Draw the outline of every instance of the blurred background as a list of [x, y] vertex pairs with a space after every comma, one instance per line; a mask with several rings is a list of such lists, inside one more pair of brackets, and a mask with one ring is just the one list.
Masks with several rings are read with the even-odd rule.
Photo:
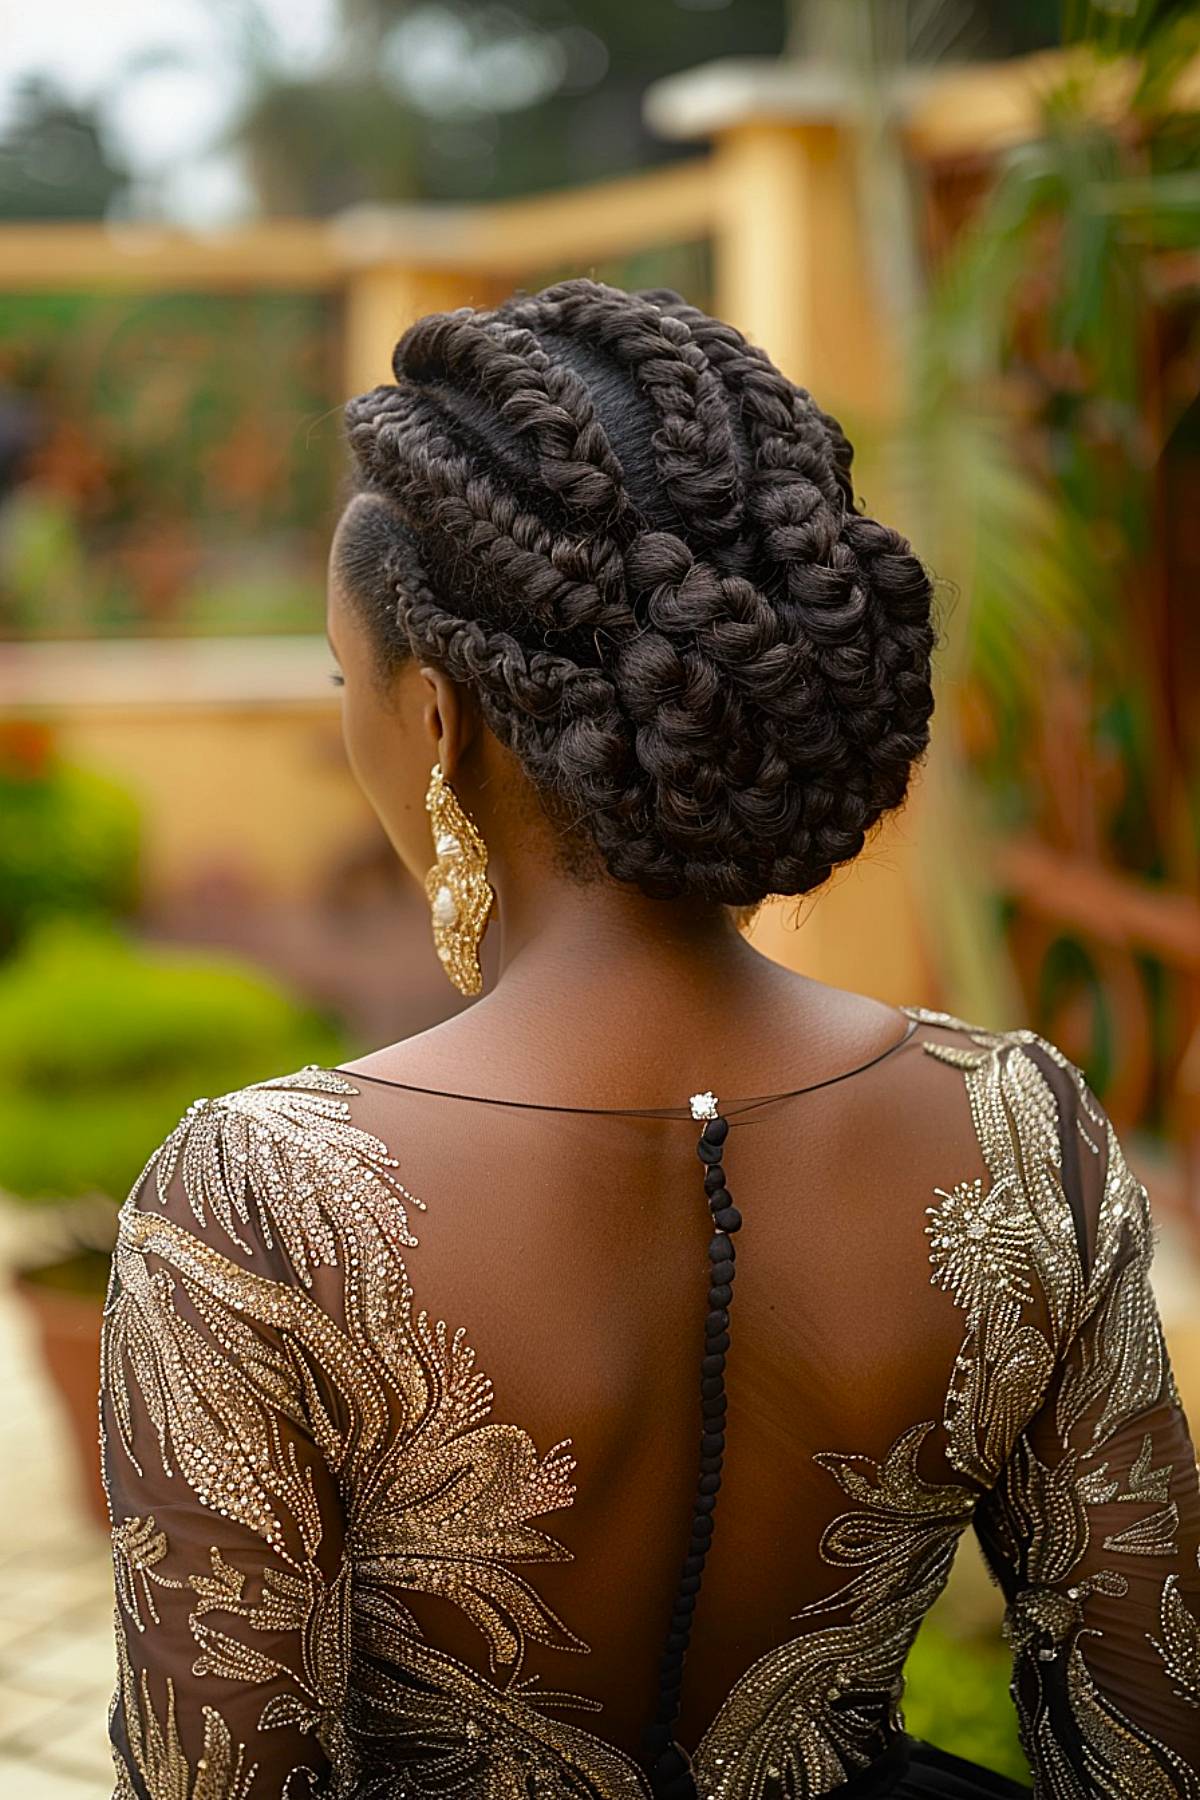
[[[817, 977], [998, 1026], [1034, 1025], [1085, 1067], [1151, 1191], [1161, 1236], [1155, 1276], [1184, 1402], [1200, 1426], [1200, 250], [1200, 13], [1172, 0], [426, 0], [2, 1], [0, 46], [0, 1249], [13, 1277], [0, 1304], [0, 1370], [8, 1407], [0, 1495], [0, 1786], [29, 1800], [78, 1800], [107, 1791], [104, 1718], [111, 1679], [109, 1578], [95, 1470], [96, 1335], [115, 1205], [192, 1098], [421, 1030], [452, 1010], [421, 899], [406, 890], [345, 768], [322, 628], [324, 562], [342, 482], [341, 401], [388, 375], [391, 344], [412, 317], [582, 272], [629, 286], [669, 285], [741, 326], [842, 419], [858, 448], [858, 487], [872, 509], [901, 523], [938, 578], [942, 645], [934, 748], [910, 806], [820, 898], [767, 909], [754, 929], [762, 949]], [[995, 1593], [969, 1544], [910, 1661], [909, 1728], [989, 1765], [1021, 1775]]]

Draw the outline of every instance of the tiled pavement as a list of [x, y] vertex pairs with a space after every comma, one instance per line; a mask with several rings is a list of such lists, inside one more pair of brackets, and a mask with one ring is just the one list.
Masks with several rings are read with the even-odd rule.
[[[0, 1794], [7, 1800], [104, 1800], [112, 1792], [105, 1719], [113, 1678], [111, 1577], [106, 1538], [77, 1503], [66, 1437], [21, 1310], [3, 1281], [0, 1269], [0, 1395], [4, 1396], [0, 1448]], [[1163, 1227], [1156, 1259], [1156, 1284], [1181, 1391], [1194, 1429], [1200, 1433], [1200, 1266], [1173, 1227]], [[977, 1555], [970, 1550], [958, 1558], [949, 1589], [938, 1604], [946, 1620], [973, 1618], [994, 1602]]]
[[23, 1312], [6, 1286], [0, 1289], [0, 1392], [3, 1396], [3, 1436], [0, 1442], [0, 1794], [7, 1800], [100, 1800], [111, 1793], [111, 1767], [106, 1738], [106, 1715], [113, 1682], [111, 1570], [105, 1536], [76, 1503], [66, 1434], [37, 1359]]

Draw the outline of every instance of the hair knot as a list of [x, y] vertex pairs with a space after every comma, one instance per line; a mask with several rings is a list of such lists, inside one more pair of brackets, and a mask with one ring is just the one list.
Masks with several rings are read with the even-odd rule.
[[475, 691], [488, 726], [519, 756], [550, 813], [617, 878], [653, 895], [738, 904], [811, 890], [858, 852], [882, 814], [900, 803], [929, 736], [933, 634], [930, 579], [902, 536], [853, 508], [850, 447], [839, 425], [738, 332], [663, 288], [634, 294], [581, 278], [480, 311], [467, 307], [417, 320], [396, 345], [395, 382], [350, 402], [345, 416], [363, 493], [339, 535], [342, 572], [387, 658], [420, 654]]

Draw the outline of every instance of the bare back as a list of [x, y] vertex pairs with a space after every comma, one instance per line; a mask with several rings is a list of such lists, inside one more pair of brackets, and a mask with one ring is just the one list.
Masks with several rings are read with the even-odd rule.
[[[107, 1459], [117, 1518], [178, 1518], [141, 1586], [163, 1620], [125, 1633], [127, 1673], [114, 1738], [135, 1770], [151, 1703], [134, 1678], [150, 1650], [218, 1711], [232, 1743], [276, 1773], [245, 1794], [276, 1793], [281, 1769], [341, 1770], [356, 1795], [433, 1790], [480, 1760], [543, 1793], [645, 1794], [639, 1750], [680, 1575], [696, 1474], [709, 1216], [692, 1118], [593, 1108], [446, 1096], [360, 1069], [312, 1072], [209, 1103], [185, 1125], [127, 1206], [106, 1336]], [[1196, 1794], [1197, 1716], [1178, 1689], [1200, 1601], [1197, 1469], [1148, 1288], [1150, 1218], [1107, 1120], [1072, 1065], [1031, 1033], [992, 1034], [913, 1008], [882, 1039], [782, 1099], [721, 1092], [728, 1188], [742, 1216], [729, 1330], [725, 1464], [689, 1641], [677, 1734], [702, 1794], [831, 1794], [896, 1753], [904, 1657], [971, 1524], [1007, 1594], [1022, 1731], [1033, 1766], [1096, 1769], [1110, 1755], [1113, 1794]], [[246, 1449], [244, 1466], [220, 1499], [188, 1470], [184, 1422], [216, 1415]], [[185, 1623], [165, 1576], [192, 1586], [219, 1553], [223, 1583]], [[198, 1503], [176, 1513], [160, 1471], [171, 1464]], [[707, 1073], [681, 1041], [678, 1097]], [[291, 1608], [266, 1616], [272, 1558]], [[490, 1093], [512, 1101], [498, 1066]]]

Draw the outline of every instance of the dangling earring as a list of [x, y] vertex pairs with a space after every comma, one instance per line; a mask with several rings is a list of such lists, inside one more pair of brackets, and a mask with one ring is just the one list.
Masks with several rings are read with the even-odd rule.
[[478, 951], [496, 895], [486, 876], [488, 847], [445, 778], [439, 762], [434, 764], [425, 801], [435, 846], [436, 860], [426, 876], [425, 886], [430, 905], [434, 942], [439, 958], [451, 982], [466, 996], [480, 993], [483, 983]]

